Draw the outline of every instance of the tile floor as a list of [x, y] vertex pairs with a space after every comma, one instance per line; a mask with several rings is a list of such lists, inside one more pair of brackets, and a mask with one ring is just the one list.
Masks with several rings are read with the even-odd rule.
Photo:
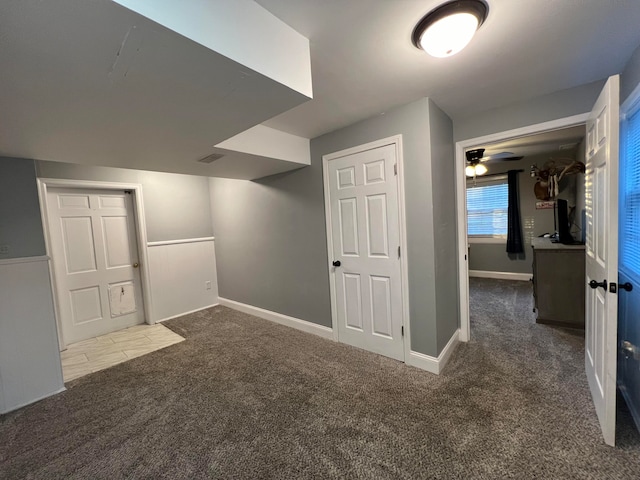
[[161, 324], [150, 325], [145, 324], [133, 326], [129, 328], [69, 345], [61, 354], [64, 383], [80, 377], [112, 366], [183, 341], [182, 337]]

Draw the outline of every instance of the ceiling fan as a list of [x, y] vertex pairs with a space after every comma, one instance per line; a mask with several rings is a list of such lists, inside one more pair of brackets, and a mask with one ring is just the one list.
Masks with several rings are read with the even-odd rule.
[[466, 176], [473, 177], [486, 174], [488, 170], [486, 166], [481, 163], [495, 160], [506, 161], [515, 161], [524, 158], [523, 156], [517, 156], [511, 152], [502, 152], [491, 155], [484, 156], [485, 149], [482, 148], [466, 151], [466, 160], [467, 166], [465, 170]]

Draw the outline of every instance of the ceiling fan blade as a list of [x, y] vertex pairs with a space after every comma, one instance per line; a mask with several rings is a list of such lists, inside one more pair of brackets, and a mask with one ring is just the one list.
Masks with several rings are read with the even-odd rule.
[[516, 155], [512, 152], [501, 152], [497, 153], [483, 156], [482, 161], [497, 160], [498, 160], [515, 157]]

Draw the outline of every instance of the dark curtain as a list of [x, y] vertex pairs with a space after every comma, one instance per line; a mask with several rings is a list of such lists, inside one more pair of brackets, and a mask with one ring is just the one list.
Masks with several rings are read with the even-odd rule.
[[508, 173], [508, 230], [506, 252], [516, 254], [524, 253], [521, 224], [519, 202], [518, 171], [511, 169]]

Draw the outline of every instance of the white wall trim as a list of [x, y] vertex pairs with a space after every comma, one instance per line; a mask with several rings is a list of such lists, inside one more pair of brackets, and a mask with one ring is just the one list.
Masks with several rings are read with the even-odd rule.
[[415, 351], [410, 351], [410, 353], [407, 357], [406, 364], [428, 371], [435, 374], [440, 374], [450, 358], [457, 344], [459, 343], [460, 329], [457, 329], [454, 333], [438, 357], [431, 356]]
[[25, 263], [41, 262], [45, 262], [49, 260], [49, 256], [45, 255], [44, 256], [24, 257], [9, 258], [5, 259], [0, 259], [0, 265], [5, 265]]
[[[405, 362], [411, 351], [411, 337], [409, 299], [408, 260], [407, 252], [406, 213], [404, 171], [403, 138], [401, 134], [378, 140], [329, 154], [323, 156], [323, 182], [325, 205], [325, 220], [328, 251], [328, 265], [330, 265], [333, 249], [333, 237], [331, 221], [331, 209], [329, 191], [328, 166], [329, 161], [349, 155], [389, 145], [395, 145], [396, 160], [398, 167], [397, 181], [398, 195], [400, 245], [402, 254], [400, 259], [401, 275], [402, 306], [404, 333], [403, 341], [404, 347]], [[329, 273], [333, 335], [334, 340], [339, 341], [337, 322], [337, 302], [335, 280], [335, 274]]]
[[151, 275], [152, 296], [154, 304], [154, 321], [164, 319], [209, 306], [218, 302], [218, 287], [215, 258], [215, 242], [210, 240], [193, 242], [165, 243], [148, 247], [149, 257], [149, 268]]
[[202, 237], [200, 238], [181, 239], [173, 240], [161, 241], [147, 242], [147, 247], [152, 247], [170, 245], [191, 243], [195, 243], [213, 241], [215, 240], [215, 237]]
[[39, 261], [16, 262], [0, 265], [0, 410], [10, 411], [58, 392], [64, 388], [53, 302], [49, 274], [49, 263], [42, 257], [37, 257]]
[[38, 397], [28, 401], [28, 402], [21, 403], [17, 405], [13, 405], [6, 410], [0, 410], [0, 414], [5, 414], [19, 409], [29, 405], [33, 404], [51, 396], [64, 392], [66, 389], [66, 387], [63, 387], [57, 390]]
[[190, 314], [205, 310], [219, 305], [219, 303], [215, 303], [210, 305], [185, 312], [175, 315], [157, 320], [156, 319], [156, 323], [159, 323], [184, 316]]
[[314, 334], [327, 339], [334, 340], [333, 328], [331, 328], [315, 324], [311, 322], [303, 320], [253, 306], [224, 298], [219, 298], [219, 304], [226, 307], [264, 319], [308, 333]]
[[[153, 324], [153, 314], [148, 252], [147, 245], [147, 233], [144, 209], [142, 186], [141, 184], [64, 179], [38, 178], [37, 181], [42, 223], [47, 256], [51, 258], [52, 247], [48, 216], [47, 194], [48, 188], [74, 188], [108, 190], [131, 190], [133, 194], [134, 211], [142, 287], [143, 300], [146, 324]], [[49, 266], [50, 278], [53, 294], [54, 309], [61, 351], [67, 346], [60, 325], [60, 317], [58, 301], [58, 293], [55, 278], [53, 261], [50, 261]]]
[[506, 237], [476, 237], [472, 236], [468, 238], [468, 244], [501, 244], [506, 245], [507, 239]]
[[466, 203], [465, 149], [499, 141], [504, 141], [519, 137], [587, 123], [589, 112], [581, 114], [510, 130], [479, 137], [458, 141], [455, 146], [456, 203], [457, 215], [458, 270], [460, 325], [460, 341], [467, 342], [470, 338], [469, 293], [468, 249]]
[[522, 281], [530, 281], [533, 275], [528, 273], [503, 272], [495, 271], [469, 270], [469, 277], [500, 279]]

